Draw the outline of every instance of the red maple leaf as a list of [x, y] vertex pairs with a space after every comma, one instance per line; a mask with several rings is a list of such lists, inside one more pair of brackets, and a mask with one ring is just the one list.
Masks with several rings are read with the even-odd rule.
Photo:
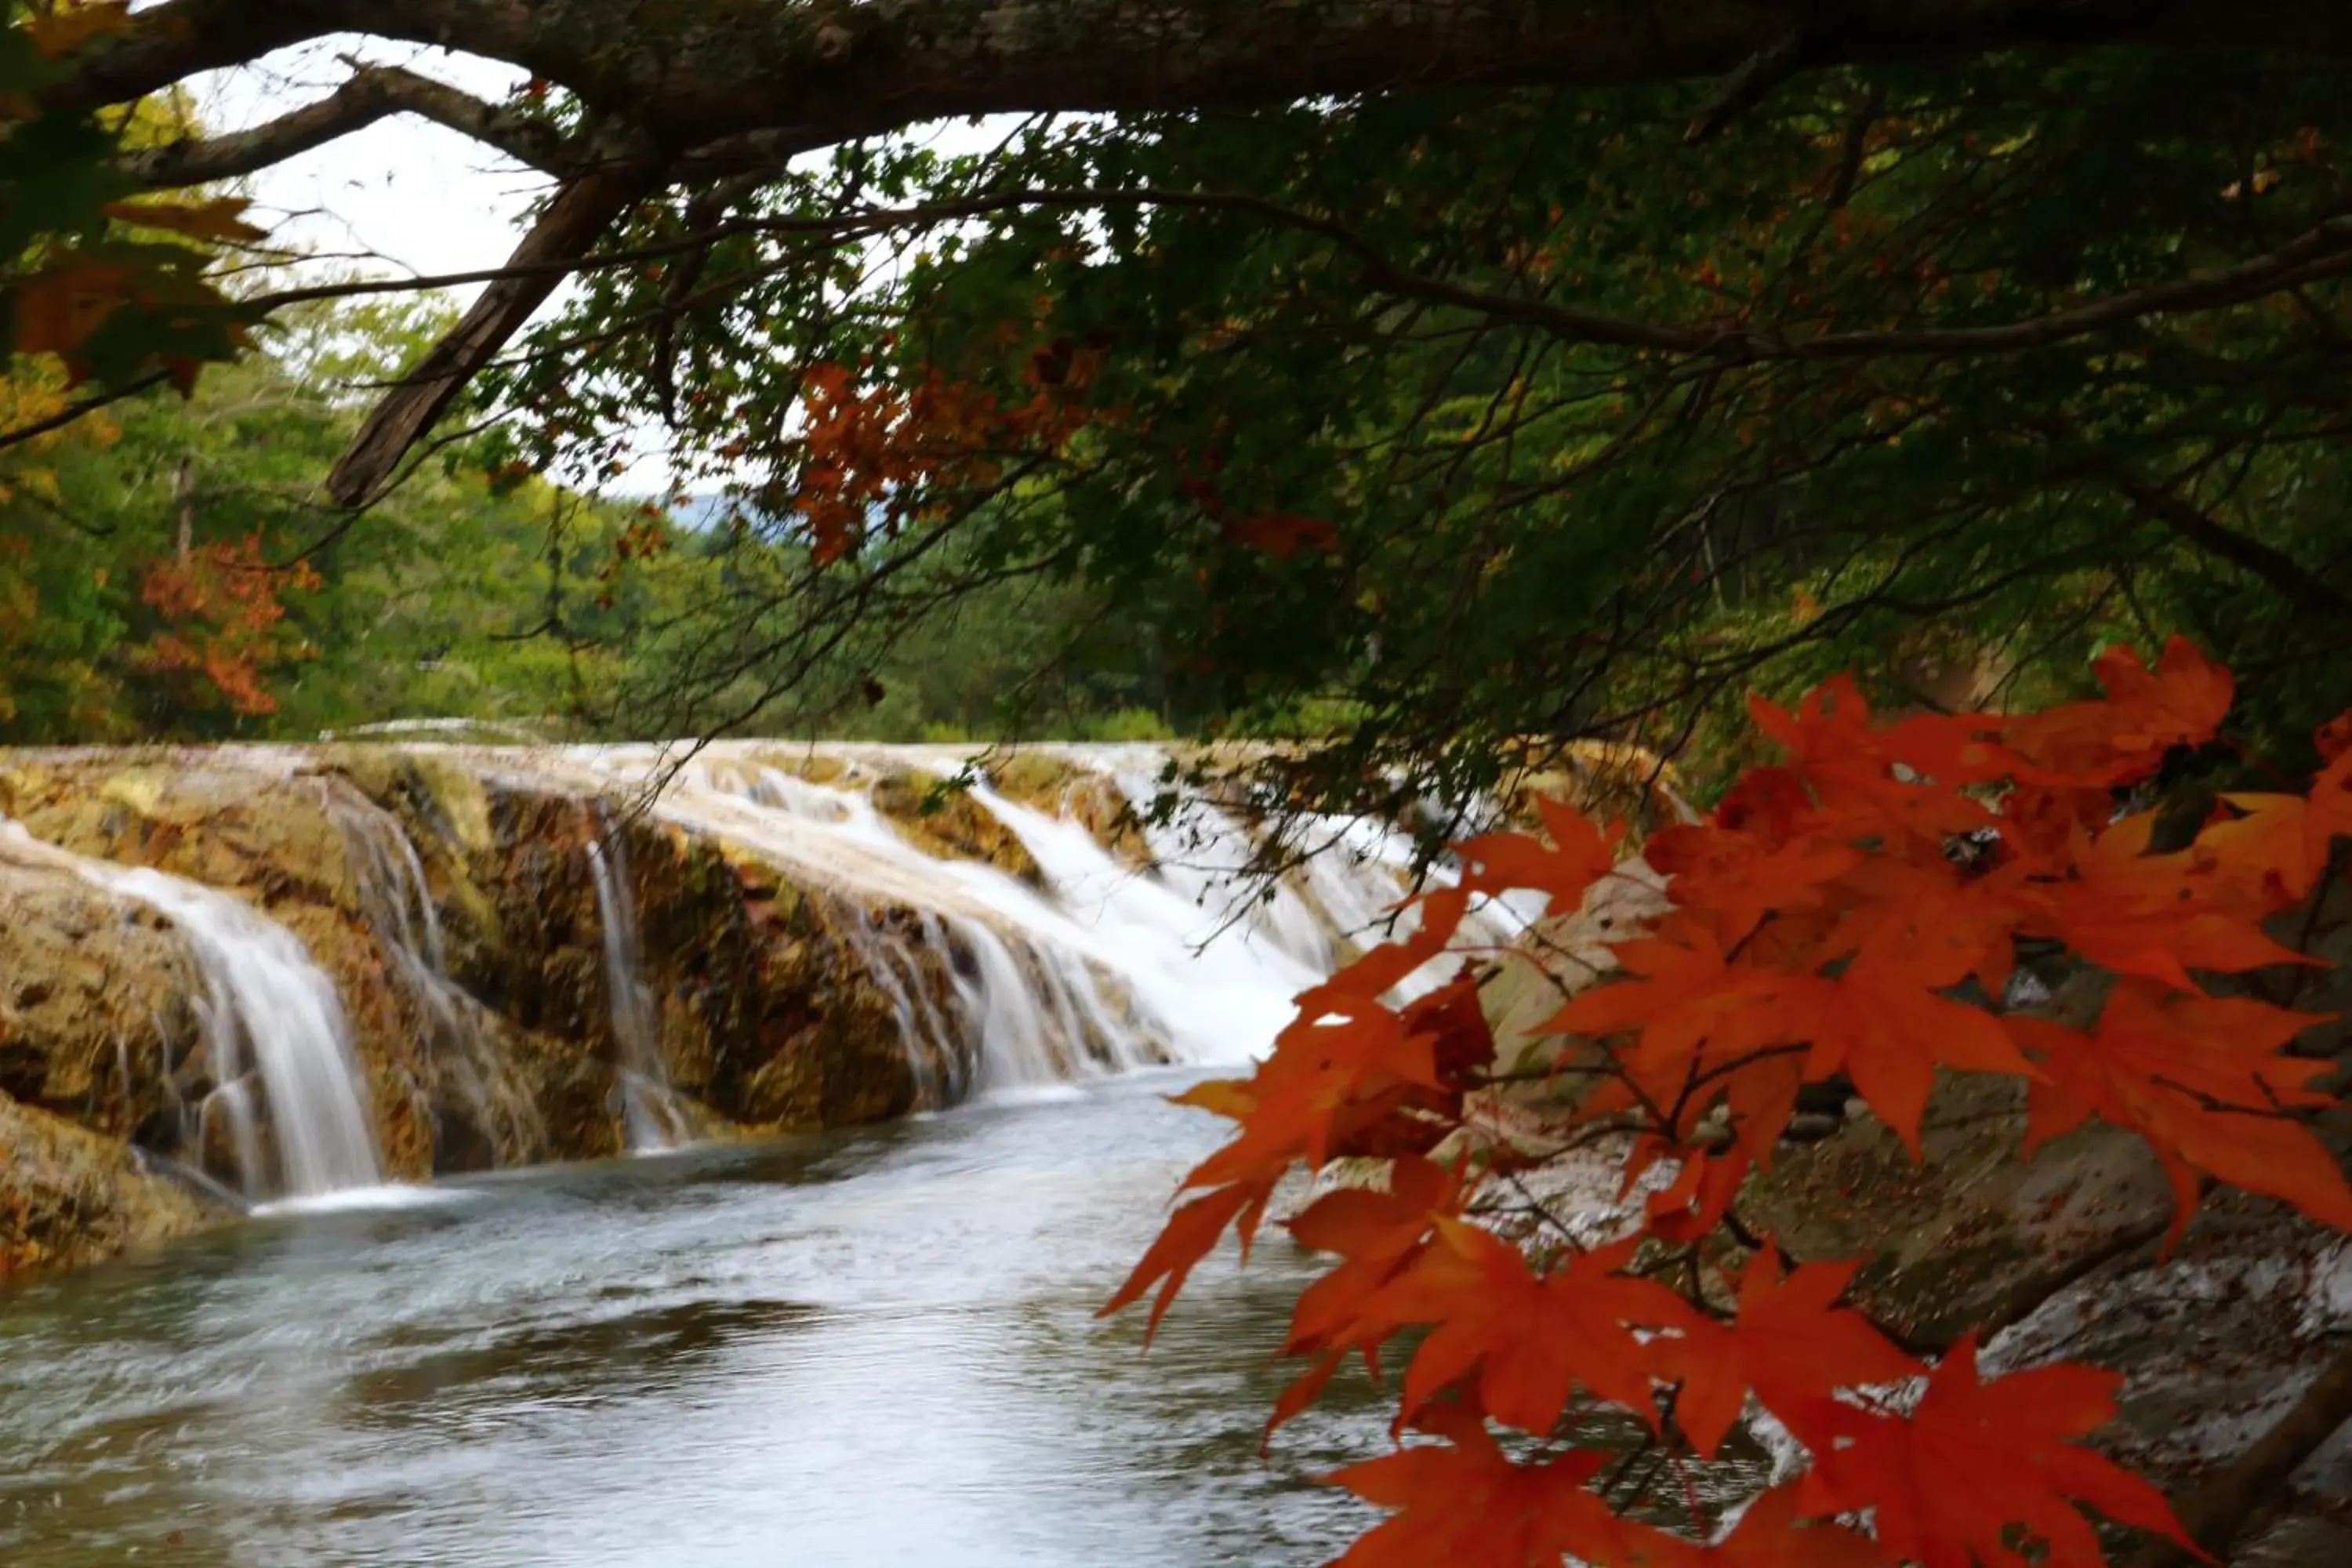
[[1574, 1451], [1547, 1461], [1522, 1465], [1511, 1461], [1476, 1416], [1455, 1406], [1433, 1409], [1422, 1425], [1444, 1432], [1445, 1444], [1420, 1445], [1338, 1471], [1329, 1480], [1394, 1515], [1357, 1541], [1335, 1568], [1429, 1568], [1441, 1564], [1491, 1564], [1522, 1568], [1557, 1564], [1565, 1557], [1604, 1568], [1694, 1568], [1700, 1555], [1690, 1543], [1616, 1514], [1588, 1485], [1607, 1458], [1597, 1451]]
[[1976, 1568], [2033, 1562], [2012, 1547], [2011, 1531], [2020, 1527], [2043, 1544], [2045, 1568], [2102, 1568], [2104, 1560], [2095, 1533], [2076, 1504], [2087, 1505], [2112, 1521], [2152, 1531], [2194, 1551], [2158, 1490], [2079, 1441], [2114, 1417], [2113, 1394], [2121, 1375], [2076, 1364], [2049, 1366], [1985, 1382], [1979, 1374], [1975, 1337], [1964, 1337], [1936, 1369], [1915, 1411], [1901, 1419], [1842, 1406], [1841, 1431], [1815, 1450], [1815, 1466], [1799, 1488], [1797, 1504], [1813, 1517], [1871, 1510], [1877, 1541], [1889, 1557], [1934, 1568]]
[[1848, 1264], [1802, 1265], [1783, 1278], [1780, 1260], [1767, 1252], [1752, 1258], [1741, 1276], [1736, 1320], [1728, 1326], [1703, 1321], [1659, 1346], [1659, 1373], [1681, 1384], [1674, 1404], [1676, 1422], [1702, 1457], [1713, 1458], [1735, 1422], [1749, 1392], [1803, 1442], [1825, 1442], [1838, 1427], [1832, 1395], [1840, 1390], [1901, 1381], [1923, 1370], [1857, 1312], [1838, 1305], [1858, 1266]]

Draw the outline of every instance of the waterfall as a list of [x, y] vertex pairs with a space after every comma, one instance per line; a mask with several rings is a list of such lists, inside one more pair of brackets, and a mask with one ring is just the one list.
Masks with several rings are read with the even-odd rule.
[[341, 1005], [332, 984], [290, 931], [238, 898], [148, 868], [130, 868], [73, 856], [72, 866], [86, 880], [164, 914], [190, 944], [206, 989], [194, 1006], [217, 1087], [199, 1116], [226, 1115], [247, 1197], [272, 1196], [257, 1130], [263, 1106], [277, 1155], [277, 1194], [301, 1197], [379, 1184], [383, 1179]]
[[[859, 788], [815, 784], [770, 767], [698, 764], [684, 772], [661, 799], [661, 815], [689, 828], [736, 840], [785, 867], [804, 868], [818, 884], [857, 890], [838, 901], [854, 910], [840, 921], [845, 939], [898, 1015], [922, 1104], [949, 1104], [968, 1090], [1003, 1091], [1168, 1060], [1173, 1016], [1147, 1003], [1132, 982], [1132, 960], [1049, 899], [993, 866], [935, 858], [901, 836]], [[886, 929], [863, 909], [867, 903], [907, 910], [903, 931]], [[945, 961], [946, 995], [935, 998], [925, 979]], [[944, 1079], [931, 1065], [934, 1050], [950, 1065]]]
[[1192, 905], [1202, 942], [1230, 923], [1239, 923], [1254, 940], [1263, 941], [1319, 974], [1332, 969], [1337, 957], [1332, 931], [1286, 881], [1259, 887], [1251, 868], [1257, 846], [1232, 816], [1199, 795], [1179, 795], [1171, 816], [1163, 821], [1153, 808], [1169, 760], [1155, 749], [1117, 748], [1071, 753], [1108, 776], [1127, 799], [1142, 829], [1161, 879]]
[[496, 1032], [488, 1010], [449, 975], [446, 936], [416, 845], [403, 823], [388, 810], [341, 781], [327, 782], [326, 812], [341, 831], [352, 867], [362, 911], [390, 964], [391, 976], [412, 1007], [433, 1068], [458, 1089], [497, 1158], [503, 1147], [534, 1148], [545, 1129], [540, 1108], [507, 1082]]
[[[1251, 863], [1257, 846], [1230, 816], [1200, 795], [1179, 795], [1170, 820], [1159, 821], [1154, 807], [1170, 771], [1166, 755], [1150, 747], [1067, 748], [1066, 754], [1112, 779], [1140, 823], [1162, 879], [1198, 906], [1212, 931], [1239, 925], [1322, 974], [1336, 967], [1340, 956], [1335, 938], [1365, 947], [1410, 934], [1419, 924], [1418, 910], [1397, 910], [1410, 891], [1416, 847], [1409, 834], [1370, 818], [1303, 816], [1297, 824], [1307, 854], [1299, 873], [1307, 897], [1284, 880], [1262, 888]], [[1500, 899], [1477, 898], [1462, 923], [1462, 942], [1474, 948], [1508, 945], [1542, 910], [1542, 897]], [[1403, 979], [1391, 993], [1391, 1001], [1409, 1001], [1449, 978], [1460, 959], [1443, 955]], [[1429, 886], [1449, 886], [1459, 872], [1441, 863], [1423, 873]], [[1490, 826], [1497, 814], [1480, 802], [1465, 818]]]
[[1221, 931], [1222, 915], [1160, 880], [1115, 860], [1082, 825], [1049, 816], [1003, 797], [986, 785], [975, 785], [971, 796], [1015, 834], [1053, 886], [1059, 915], [1129, 987], [1144, 1011], [1160, 1022], [1182, 1060], [1239, 1062], [1263, 1051], [1291, 1016], [1294, 995], [1324, 977], [1325, 966], [1298, 956], [1288, 942], [1265, 940], [1263, 931], [1246, 919]]
[[588, 841], [587, 849], [602, 929], [604, 964], [610, 1001], [611, 1026], [618, 1054], [616, 1068], [628, 1147], [635, 1152], [659, 1151], [686, 1142], [683, 1121], [671, 1096], [660, 1045], [658, 1015], [652, 992], [646, 982], [639, 926], [624, 839], [598, 807], [596, 834]]

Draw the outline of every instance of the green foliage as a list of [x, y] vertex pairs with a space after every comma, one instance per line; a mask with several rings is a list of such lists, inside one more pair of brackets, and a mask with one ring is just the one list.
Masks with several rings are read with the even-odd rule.
[[[615, 542], [635, 519], [630, 508], [592, 502], [536, 479], [495, 493], [463, 443], [427, 464], [363, 518], [347, 519], [320, 503], [317, 479], [358, 423], [349, 386], [394, 374], [450, 318], [446, 305], [426, 302], [309, 311], [283, 321], [266, 352], [213, 373], [194, 397], [125, 404], [110, 424], [81, 424], [33, 448], [1, 455], [0, 576], [0, 741], [26, 743], [130, 736], [297, 738], [378, 720], [456, 717], [499, 720], [565, 733], [613, 676], [609, 653], [639, 605], [634, 586], [604, 604]], [[283, 613], [253, 652], [265, 708], [242, 710], [211, 667], [160, 657], [199, 634], [153, 585], [182, 562], [252, 540], [257, 562], [308, 567], [274, 584]], [[38, 384], [39, 370], [20, 362], [12, 388]]]
[[[2247, 265], [2326, 223], [2340, 199], [2348, 114], [2331, 72], [2271, 58], [2195, 59], [2118, 50], [1815, 72], [1790, 81], [1703, 148], [1684, 142], [1705, 87], [1383, 96], [1256, 111], [1033, 122], [990, 153], [951, 157], [911, 138], [857, 144], [737, 205], [777, 225], [712, 247], [696, 287], [726, 301], [649, 334], [606, 331], [660, 313], [663, 268], [601, 272], [491, 393], [524, 413], [522, 454], [550, 463], [645, 408], [666, 405], [685, 461], [740, 481], [747, 542], [779, 552], [755, 587], [695, 606], [694, 645], [729, 657], [662, 662], [635, 700], [728, 724], [835, 702], [977, 595], [1016, 581], [1070, 597], [1069, 622], [1109, 626], [1165, 689], [1138, 695], [1184, 729], [1328, 734], [1297, 782], [1312, 795], [1365, 803], [1404, 775], [1445, 795], [1490, 784], [1525, 749], [1595, 732], [1737, 761], [1736, 700], [1750, 684], [1783, 692], [1853, 666], [1885, 701], [2046, 700], [2081, 690], [2100, 646], [2186, 631], [2241, 671], [2242, 739], [2305, 763], [2303, 737], [2352, 680], [2340, 411], [2349, 386], [2337, 268], [1995, 346], [1816, 351], [1856, 333], [1993, 329]], [[1086, 361], [1076, 437], [910, 468], [849, 559], [820, 568], [798, 556], [806, 488], [841, 455], [813, 447], [803, 398], [809, 366], [851, 366], [877, 404], [940, 384], [1008, 408], [1073, 353]], [[998, 692], [1028, 692], [1063, 650], [1032, 637], [979, 635], [961, 657]], [[684, 200], [645, 204], [618, 244], [656, 246], [689, 232]], [[899, 679], [882, 682], [872, 721], [900, 725]], [[879, 206], [846, 245], [821, 231]], [[593, 339], [593, 377], [557, 345]]]

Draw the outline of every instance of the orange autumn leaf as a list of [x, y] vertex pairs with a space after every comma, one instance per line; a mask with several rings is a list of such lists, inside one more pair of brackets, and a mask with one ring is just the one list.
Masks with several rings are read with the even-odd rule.
[[[1737, 1147], [1726, 1153], [1693, 1154], [1684, 1159], [1674, 1182], [1667, 1188], [1652, 1194], [1643, 1204], [1647, 1229], [1663, 1240], [1680, 1245], [1693, 1244], [1714, 1232], [1732, 1205], [1755, 1163], [1747, 1150]], [[1655, 1137], [1644, 1139], [1628, 1162], [1626, 1183], [1628, 1192], [1656, 1155], [1664, 1154], [1669, 1146]]]
[[1494, 894], [1516, 890], [1541, 891], [1549, 895], [1553, 912], [1575, 910], [1591, 886], [1613, 869], [1619, 858], [1614, 833], [1606, 836], [1582, 814], [1548, 795], [1538, 795], [1536, 805], [1550, 843], [1516, 833], [1486, 835], [1463, 841], [1457, 848], [1467, 867], [1460, 883], [1467, 890]]
[[1722, 1568], [1890, 1568], [1891, 1559], [1872, 1537], [1825, 1520], [1807, 1518], [1800, 1505], [1798, 1486], [1785, 1485], [1759, 1496], [1744, 1510], [1730, 1534], [1707, 1549], [1701, 1562]]
[[2186, 1226], [2198, 1191], [2191, 1170], [2290, 1202], [2323, 1223], [2352, 1230], [2352, 1193], [2335, 1160], [2309, 1129], [2285, 1116], [2291, 1110], [2329, 1105], [2335, 1097], [2311, 1086], [2332, 1069], [2328, 1062], [2279, 1054], [2300, 1032], [2325, 1020], [2252, 999], [2176, 995], [2145, 981], [2118, 982], [2094, 1029], [2087, 1033], [2037, 1020], [2015, 1019], [2011, 1026], [2041, 1064], [2042, 1079], [2030, 1089], [2027, 1151], [2095, 1117], [2142, 1135], [2168, 1167], [2180, 1201], [2174, 1234]]
[[1296, 514], [1266, 514], [1243, 519], [1228, 519], [1221, 524], [1220, 535], [1227, 543], [1260, 551], [1277, 559], [1288, 560], [1306, 549], [1336, 555], [1339, 550], [1339, 541], [1334, 526], [1325, 520]]
[[2324, 762], [2334, 763], [2352, 750], [2352, 710], [2348, 710], [2316, 727], [2314, 735], [2314, 745]]
[[2323, 770], [2307, 796], [2243, 794], [2228, 794], [2221, 798], [2244, 816], [2207, 826], [2198, 841], [2258, 879], [2276, 883], [2279, 903], [2303, 899], [2329, 869], [2337, 840], [2352, 837], [2352, 751], [2343, 751]]
[[2057, 778], [2076, 785], [2126, 784], [2151, 773], [2172, 746], [2200, 744], [2214, 737], [2231, 704], [2234, 686], [2228, 671], [2206, 659], [2194, 647], [2177, 636], [2168, 643], [2152, 672], [2128, 646], [2110, 649], [2095, 663], [2107, 697], [2101, 700], [2068, 704], [2014, 720], [2002, 728], [2003, 743], [2032, 763], [2039, 779]]
[[1358, 1329], [1387, 1330], [1422, 1324], [1433, 1325], [1405, 1371], [1401, 1409], [1407, 1419], [1457, 1382], [1474, 1390], [1480, 1408], [1501, 1423], [1539, 1435], [1552, 1430], [1575, 1387], [1645, 1415], [1651, 1415], [1651, 1360], [1636, 1331], [1679, 1328], [1695, 1321], [1692, 1310], [1664, 1286], [1616, 1272], [1632, 1258], [1633, 1241], [1594, 1250], [1539, 1275], [1519, 1248], [1464, 1220], [1439, 1218], [1434, 1240], [1395, 1279], [1367, 1301]]
[[1711, 1041], [1716, 1050], [1738, 1052], [1753, 1045], [1757, 1019], [1776, 995], [1785, 977], [1733, 961], [1711, 931], [1698, 930], [1678, 942], [1664, 935], [1621, 943], [1614, 952], [1625, 976], [1584, 991], [1539, 1026], [1539, 1033], [1584, 1036], [1638, 1035], [1634, 1062], [1673, 1068], [1696, 1058]]
[[[1999, 753], [1976, 741], [1969, 727], [1934, 719], [1880, 728], [1851, 678], [1841, 676], [1817, 688], [1790, 710], [1752, 695], [1748, 705], [1754, 723], [1788, 754], [1783, 767], [1811, 792], [1820, 819], [1837, 822], [1850, 837], [1885, 836], [1934, 841], [1993, 825], [1989, 808], [1960, 792], [1959, 784], [1974, 781]], [[1973, 768], [1963, 770], [1959, 760], [1971, 750], [1982, 753]]]
[[246, 221], [243, 216], [252, 205], [248, 198], [221, 197], [195, 203], [117, 202], [105, 204], [101, 209], [110, 217], [138, 226], [168, 231], [206, 241], [257, 241], [268, 238], [268, 231]]
[[52, 58], [68, 54], [92, 39], [119, 31], [128, 25], [130, 10], [128, 0], [80, 0], [77, 3], [60, 5], [45, 12], [36, 11], [25, 16], [22, 23], [37, 51]]
[[132, 280], [131, 269], [121, 265], [78, 260], [50, 268], [24, 280], [16, 289], [15, 302], [15, 351], [24, 354], [52, 354], [72, 364], [81, 345], [129, 297]]
[[1112, 1314], [1142, 1296], [1156, 1283], [1160, 1286], [1147, 1320], [1147, 1344], [1189, 1275], [1227, 1227], [1237, 1224], [1246, 1229], [1271, 1196], [1271, 1187], [1257, 1188], [1236, 1183], [1182, 1204], [1129, 1276], [1097, 1315]]
[[2023, 934], [2053, 937], [2093, 962], [2117, 973], [2150, 978], [2187, 992], [2197, 988], [2190, 969], [2231, 973], [2274, 964], [2310, 962], [2272, 939], [2260, 923], [2272, 909], [2255, 899], [2248, 878], [2231, 875], [2212, 844], [2165, 856], [2147, 852], [2156, 814], [2145, 813], [2118, 823], [2095, 838], [2080, 837], [2074, 850], [2070, 878], [2018, 894], [2035, 909], [2020, 925]]
[[1672, 1536], [1617, 1515], [1589, 1486], [1605, 1460], [1600, 1452], [1574, 1451], [1547, 1462], [1521, 1465], [1511, 1460], [1475, 1416], [1458, 1409], [1433, 1411], [1425, 1425], [1443, 1430], [1444, 1444], [1419, 1445], [1337, 1471], [1329, 1480], [1393, 1515], [1355, 1542], [1335, 1568], [1432, 1568], [1433, 1564], [1555, 1565], [1565, 1556], [1599, 1568], [1682, 1568], [1697, 1561], [1697, 1549]]
[[1463, 1083], [1484, 1071], [1495, 1059], [1495, 1041], [1481, 1003], [1477, 977], [1468, 972], [1408, 1004], [1399, 1016], [1409, 1033], [1430, 1038], [1433, 1064], [1439, 1078], [1450, 1084]]
[[1386, 1333], [1375, 1327], [1364, 1334], [1351, 1335], [1370, 1296], [1421, 1251], [1439, 1218], [1457, 1215], [1465, 1192], [1456, 1173], [1417, 1157], [1396, 1160], [1386, 1190], [1347, 1189], [1326, 1194], [1287, 1225], [1300, 1245], [1340, 1257], [1342, 1262], [1303, 1291], [1294, 1310], [1285, 1353], [1318, 1353], [1317, 1363], [1283, 1392], [1266, 1428], [1269, 1434], [1313, 1402], [1349, 1349], [1360, 1351], [1370, 1363]]
[[1752, 1258], [1740, 1276], [1737, 1318], [1728, 1325], [1700, 1321], [1658, 1347], [1659, 1375], [1681, 1384], [1674, 1404], [1676, 1422], [1701, 1457], [1714, 1458], [1736, 1421], [1749, 1392], [1803, 1442], [1825, 1441], [1836, 1424], [1832, 1397], [1838, 1390], [1897, 1382], [1923, 1370], [1855, 1311], [1837, 1306], [1857, 1268], [1852, 1264], [1808, 1264], [1785, 1274], [1778, 1258], [1767, 1252]]
[[1677, 903], [1705, 921], [1717, 944], [1735, 945], [1750, 935], [1769, 913], [1807, 911], [1822, 906], [1831, 895], [1830, 885], [1863, 866], [1866, 857], [1853, 847], [1807, 835], [1792, 835], [1782, 842], [1711, 823], [1673, 826], [1651, 836], [1643, 850], [1651, 865], [1668, 878], [1668, 891]]
[[2010, 1545], [2012, 1527], [2042, 1542], [2046, 1568], [2099, 1568], [2105, 1559], [2081, 1503], [2106, 1517], [2189, 1545], [2159, 1490], [2081, 1442], [2112, 1418], [2118, 1373], [2074, 1365], [2043, 1367], [1987, 1381], [1979, 1375], [1975, 1337], [1964, 1337], [1935, 1370], [1916, 1409], [1901, 1419], [1846, 1408], [1839, 1434], [1815, 1451], [1815, 1467], [1798, 1488], [1798, 1504], [1815, 1517], [1872, 1510], [1875, 1536], [1889, 1557], [1931, 1568], [1967, 1568], [2027, 1562]]
[[1297, 1000], [1301, 1014], [1312, 1015], [1347, 1000], [1377, 998], [1445, 951], [1466, 914], [1470, 895], [1466, 889], [1458, 887], [1436, 889], [1412, 903], [1419, 912], [1420, 923], [1408, 936], [1377, 946], [1319, 985], [1302, 993]]
[[1852, 1077], [1857, 1092], [1914, 1155], [1920, 1157], [1920, 1130], [1937, 1067], [2031, 1077], [2033, 1070], [1997, 1020], [1980, 1008], [1937, 994], [1935, 972], [1864, 952], [1832, 980], [1817, 976], [1792, 977], [1775, 994], [1775, 1015], [1759, 1022], [1757, 1032], [1770, 1037], [1805, 1042], [1805, 1078], [1817, 1080], [1843, 1072]]

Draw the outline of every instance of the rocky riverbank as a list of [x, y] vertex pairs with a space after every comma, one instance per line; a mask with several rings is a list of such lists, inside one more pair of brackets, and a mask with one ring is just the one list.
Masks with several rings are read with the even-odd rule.
[[0, 1183], [8, 1268], [85, 1260], [235, 1211], [204, 1194], [262, 1201], [310, 1189], [610, 1156], [651, 1142], [865, 1124], [951, 1102], [979, 1089], [1255, 1048], [1259, 1027], [1349, 943], [1349, 922], [1396, 896], [1395, 855], [1305, 878], [1246, 916], [1204, 966], [1190, 957], [1222, 922], [1223, 892], [1189, 862], [1247, 858], [1248, 833], [1205, 796], [1183, 828], [1146, 829], [1138, 805], [1164, 771], [1156, 753], [1038, 750], [996, 758], [983, 788], [950, 787], [960, 761], [924, 750], [725, 745], [683, 761], [656, 749], [326, 746], [0, 752], [0, 1100], [15, 1131]]

